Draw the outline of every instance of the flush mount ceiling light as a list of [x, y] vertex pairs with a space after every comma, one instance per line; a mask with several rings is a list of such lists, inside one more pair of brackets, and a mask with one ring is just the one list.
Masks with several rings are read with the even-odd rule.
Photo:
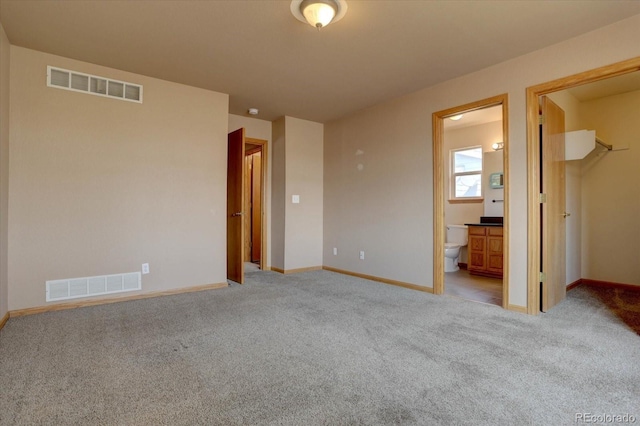
[[460, 120], [463, 116], [463, 114], [458, 114], [460, 115], [457, 115], [449, 117], [451, 120], [456, 121]]
[[256, 108], [249, 108], [248, 111], [249, 114], [252, 115], [257, 115], [259, 112], [260, 111]]
[[345, 14], [347, 10], [347, 5], [345, 0], [293, 0], [290, 7], [293, 15], [299, 20], [319, 29], [324, 27], [330, 23], [339, 21]]

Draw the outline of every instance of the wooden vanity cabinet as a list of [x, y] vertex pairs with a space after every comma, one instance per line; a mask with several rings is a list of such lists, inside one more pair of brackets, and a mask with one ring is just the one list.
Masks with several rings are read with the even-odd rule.
[[471, 274], [503, 278], [503, 228], [494, 226], [468, 226], [468, 269]]

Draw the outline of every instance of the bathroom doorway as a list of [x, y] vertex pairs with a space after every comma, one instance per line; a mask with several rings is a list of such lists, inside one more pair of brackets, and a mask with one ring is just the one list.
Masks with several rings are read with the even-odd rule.
[[433, 114], [434, 202], [434, 293], [452, 295], [479, 302], [493, 304], [508, 308], [508, 99], [506, 94], [442, 111]]

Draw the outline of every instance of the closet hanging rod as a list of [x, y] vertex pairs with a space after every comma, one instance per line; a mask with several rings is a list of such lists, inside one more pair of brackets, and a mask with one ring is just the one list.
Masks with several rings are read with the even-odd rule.
[[613, 149], [612, 145], [607, 144], [603, 141], [597, 137], [596, 136], [595, 140], [597, 143], [604, 147], [609, 151], [610, 151]]

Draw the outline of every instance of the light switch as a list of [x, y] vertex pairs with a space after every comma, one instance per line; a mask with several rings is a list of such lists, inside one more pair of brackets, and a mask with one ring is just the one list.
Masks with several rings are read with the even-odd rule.
[[292, 195], [292, 203], [296, 204], [300, 203], [300, 196], [298, 195]]

